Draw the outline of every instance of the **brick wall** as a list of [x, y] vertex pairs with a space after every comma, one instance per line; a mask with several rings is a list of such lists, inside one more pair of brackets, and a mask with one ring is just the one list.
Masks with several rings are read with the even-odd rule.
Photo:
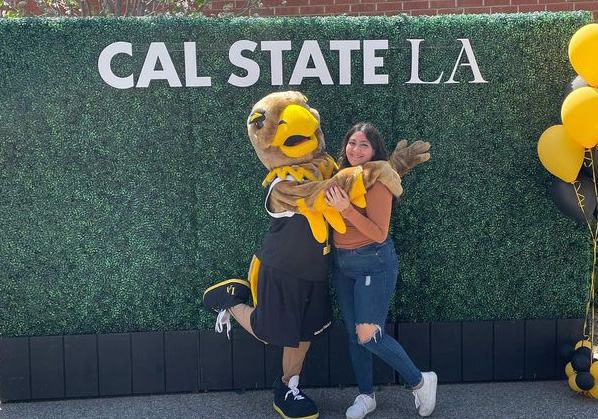
[[[598, 10], [598, 0], [405, 0], [401, 1], [391, 0], [261, 0], [262, 7], [256, 8], [247, 8], [248, 0], [213, 0], [205, 12], [206, 15], [216, 16], [232, 12], [248, 15], [271, 16], [326, 16], [346, 14], [351, 15], [390, 15], [403, 14], [415, 15], [458, 14], [503, 13], [529, 12], [540, 11], [563, 11], [588, 10], [593, 12]], [[8, 0], [11, 4], [24, 3], [26, 15], [38, 15], [43, 13], [33, 0]], [[90, 0], [89, 4], [97, 4], [97, 0]], [[595, 19], [598, 22], [598, 12]]]
[[[387, 1], [379, 0], [262, 0], [263, 7], [255, 9], [249, 9], [248, 13], [263, 16], [320, 16], [346, 14], [351, 15], [394, 15], [403, 13], [413, 15], [460, 14], [529, 12], [540, 11], [551, 11], [598, 10], [598, 0], [592, 0], [450, 0], [407, 0], [399, 1], [391, 0]], [[233, 10], [241, 10], [245, 3], [241, 1], [213, 0], [211, 9], [205, 14], [212, 15], [217, 15], [225, 10], [227, 4], [234, 6]]]

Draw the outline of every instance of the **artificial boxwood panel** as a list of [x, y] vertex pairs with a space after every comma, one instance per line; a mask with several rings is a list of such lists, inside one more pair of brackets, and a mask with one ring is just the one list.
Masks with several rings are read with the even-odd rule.
[[[358, 120], [371, 120], [379, 127], [391, 149], [399, 138], [424, 138], [432, 143], [433, 160], [404, 178], [405, 193], [395, 208], [391, 232], [400, 256], [401, 275], [390, 317], [405, 321], [432, 321], [572, 317], [582, 315], [590, 261], [585, 229], [560, 215], [549, 199], [550, 177], [536, 159], [536, 140], [545, 128], [557, 122], [566, 85], [574, 76], [566, 57], [567, 41], [580, 26], [593, 20], [588, 12], [416, 17], [352, 17], [261, 19], [154, 18], [150, 19], [39, 19], [0, 20], [0, 333], [12, 336], [195, 329], [209, 327], [214, 317], [199, 308], [201, 291], [214, 282], [231, 277], [244, 277], [251, 259], [269, 225], [262, 207], [265, 191], [259, 186], [266, 173], [248, 141], [244, 124], [252, 103], [273, 90], [301, 89], [320, 112], [329, 152], [336, 155], [343, 133]], [[180, 78], [184, 81], [183, 41], [197, 43], [199, 75], [212, 76], [212, 87], [172, 88], [164, 81], [153, 81], [148, 88], [114, 89], [101, 80], [97, 68], [98, 56], [105, 47], [117, 41], [131, 42], [133, 55], [117, 55], [111, 66], [120, 77], [133, 73], [137, 82], [150, 42], [165, 42]], [[229, 74], [245, 74], [229, 62], [228, 49], [237, 40], [292, 40], [293, 50], [284, 52], [282, 86], [270, 86], [269, 52], [246, 53], [262, 67], [259, 81], [248, 89], [227, 84]], [[338, 85], [338, 51], [328, 51], [328, 41], [337, 39], [388, 39], [389, 49], [378, 53], [385, 61], [378, 73], [389, 75], [389, 85], [363, 85], [362, 52], [352, 52], [352, 85]], [[486, 84], [468, 83], [474, 78], [468, 67], [459, 67], [454, 84], [408, 84], [412, 59], [409, 39], [424, 39], [420, 53], [420, 79], [447, 81], [461, 49], [460, 37], [469, 39]], [[335, 84], [324, 86], [316, 79], [307, 77], [299, 87], [287, 85], [303, 40], [317, 39]]]

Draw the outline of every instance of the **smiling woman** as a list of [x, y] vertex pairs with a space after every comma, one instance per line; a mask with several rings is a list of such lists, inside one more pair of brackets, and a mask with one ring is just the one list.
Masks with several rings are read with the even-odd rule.
[[339, 167], [342, 168], [362, 165], [370, 161], [378, 161], [387, 159], [387, 152], [382, 139], [377, 129], [371, 124], [364, 121], [353, 126], [346, 134], [341, 148], [339, 160]]
[[374, 149], [362, 130], [358, 131], [351, 135], [345, 148], [345, 152], [348, 160], [351, 166], [358, 166], [371, 160], [374, 153]]
[[[383, 332], [382, 326], [387, 318], [391, 300], [395, 290], [399, 264], [392, 239], [389, 235], [390, 222], [393, 199], [391, 192], [381, 183], [376, 182], [368, 189], [365, 198], [368, 206], [364, 209], [353, 206], [347, 194], [337, 188], [331, 188], [326, 193], [326, 202], [342, 214], [347, 227], [345, 232], [334, 231], [333, 280], [339, 306], [347, 329], [349, 350], [360, 393], [345, 414], [348, 419], [362, 419], [376, 408], [376, 399], [373, 391], [372, 354], [376, 355], [396, 370], [413, 391], [416, 407], [420, 416], [428, 416], [434, 411], [437, 379], [435, 372], [422, 372], [418, 369], [400, 344], [391, 336]], [[378, 160], [385, 160], [387, 154], [378, 130], [371, 123], [358, 123], [347, 132], [341, 150], [341, 167], [354, 167]]]

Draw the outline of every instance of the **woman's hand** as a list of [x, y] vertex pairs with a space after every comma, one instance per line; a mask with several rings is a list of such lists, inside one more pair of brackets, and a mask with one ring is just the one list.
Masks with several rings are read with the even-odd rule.
[[334, 186], [326, 191], [325, 195], [327, 204], [334, 208], [338, 211], [341, 212], [348, 208], [350, 204], [349, 197], [345, 191], [336, 186]]

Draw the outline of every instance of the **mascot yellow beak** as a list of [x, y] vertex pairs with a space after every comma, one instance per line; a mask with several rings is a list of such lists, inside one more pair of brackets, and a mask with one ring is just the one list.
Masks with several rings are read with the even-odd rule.
[[315, 118], [313, 114], [303, 107], [295, 104], [290, 104], [282, 111], [275, 136], [270, 146], [279, 148], [286, 156], [293, 157], [300, 157], [317, 149], [318, 143], [315, 133], [319, 125], [319, 121]]

